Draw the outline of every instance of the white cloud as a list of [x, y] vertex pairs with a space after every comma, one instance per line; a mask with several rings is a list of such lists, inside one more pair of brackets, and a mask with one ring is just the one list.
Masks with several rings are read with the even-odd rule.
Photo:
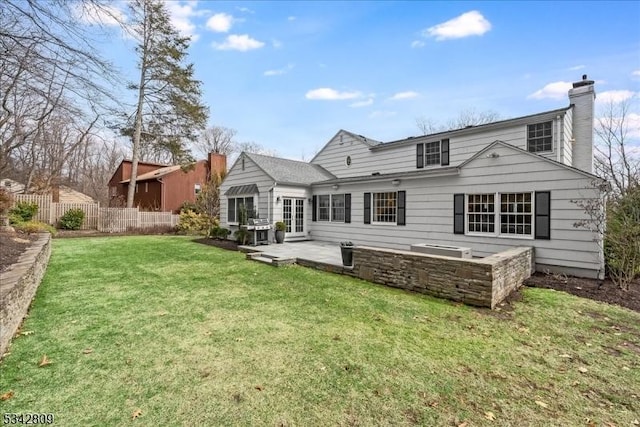
[[91, 25], [97, 25], [116, 26], [127, 21], [127, 18], [123, 10], [113, 5], [104, 4], [99, 6], [90, 2], [86, 2], [76, 8], [74, 13], [81, 22]]
[[568, 68], [569, 71], [575, 71], [580, 70], [586, 68], [586, 66], [584, 65], [578, 65]]
[[246, 7], [239, 7], [236, 9], [243, 13], [247, 13], [251, 14], [256, 13], [253, 10]]
[[207, 28], [214, 32], [226, 33], [230, 30], [233, 24], [234, 20], [233, 16], [229, 15], [225, 13], [217, 13], [212, 16], [207, 20], [206, 25]]
[[[628, 137], [640, 140], [640, 114], [636, 113], [631, 113], [627, 115], [626, 123], [628, 127], [628, 131], [627, 135]], [[637, 141], [639, 145], [632, 147], [633, 151], [640, 157], [640, 141]]]
[[462, 38], [470, 36], [479, 36], [489, 31], [492, 27], [490, 22], [478, 11], [470, 11], [448, 21], [431, 27], [423, 31], [423, 35], [434, 37], [437, 41]]
[[295, 16], [288, 16], [287, 20], [290, 21], [294, 21], [298, 18]]
[[197, 2], [191, 2], [182, 3], [180, 2], [166, 2], [167, 7], [172, 25], [176, 28], [181, 35], [185, 37], [190, 37], [192, 41], [196, 41], [200, 37], [196, 32], [196, 25], [192, 22], [192, 18], [194, 17], [203, 15], [207, 11], [200, 11], [196, 10]]
[[572, 82], [557, 81], [559, 82], [553, 82], [546, 85], [541, 89], [528, 96], [528, 98], [535, 99], [543, 99], [547, 98], [552, 99], [561, 99], [567, 97], [568, 90], [572, 88]]
[[355, 99], [361, 97], [361, 93], [353, 91], [349, 92], [347, 91], [343, 92], [330, 88], [320, 88], [308, 91], [305, 96], [307, 99], [314, 100], [338, 100]]
[[414, 40], [413, 42], [412, 40], [411, 47], [414, 48], [420, 48], [425, 46], [425, 43], [422, 41], [418, 40]]
[[598, 93], [596, 97], [596, 101], [600, 103], [609, 103], [611, 102], [616, 103], [628, 100], [636, 95], [633, 91], [625, 90], [612, 90]]
[[367, 100], [359, 101], [353, 103], [349, 105], [350, 107], [355, 108], [359, 108], [368, 106], [373, 104], [374, 101], [373, 98], [368, 98]]
[[285, 67], [280, 69], [268, 70], [263, 73], [266, 76], [274, 76], [286, 74], [294, 68], [294, 64], [289, 64]]
[[419, 96], [419, 93], [412, 91], [405, 91], [403, 92], [399, 92], [395, 94], [391, 97], [388, 99], [393, 100], [401, 100], [414, 98]]
[[248, 35], [244, 34], [245, 35], [229, 35], [223, 43], [212, 43], [213, 47], [218, 50], [228, 50], [247, 51], [264, 47], [265, 43], [252, 38]]
[[393, 111], [373, 111], [368, 117], [373, 119], [380, 118], [387, 118], [392, 117], [397, 115], [397, 112]]
[[640, 70], [636, 70], [631, 73], [632, 78], [633, 77], [636, 78], [640, 78]]
[[275, 39], [273, 40], [272, 41], [272, 45], [275, 49], [279, 49], [282, 48], [283, 44], [282, 42], [276, 39]]

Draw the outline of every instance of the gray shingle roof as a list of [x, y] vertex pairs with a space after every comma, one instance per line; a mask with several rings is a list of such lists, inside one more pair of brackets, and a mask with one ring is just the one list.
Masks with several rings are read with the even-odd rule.
[[226, 196], [245, 195], [249, 195], [258, 194], [259, 190], [256, 184], [250, 184], [248, 185], [232, 186], [224, 193]]
[[320, 166], [304, 162], [250, 153], [243, 153], [253, 161], [266, 173], [273, 178], [276, 182], [308, 185], [315, 182], [336, 178], [330, 173]]

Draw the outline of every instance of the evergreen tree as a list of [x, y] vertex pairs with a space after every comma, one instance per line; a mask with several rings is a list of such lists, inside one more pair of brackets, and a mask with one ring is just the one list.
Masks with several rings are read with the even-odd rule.
[[134, 0], [130, 5], [133, 22], [132, 33], [138, 42], [136, 52], [138, 57], [139, 83], [130, 85], [130, 88], [137, 91], [137, 106], [133, 122], [124, 132], [132, 137], [132, 169], [127, 198], [127, 207], [133, 207], [138, 163], [142, 151], [167, 154], [173, 163], [186, 163], [193, 160], [187, 147], [188, 142], [195, 140], [199, 130], [204, 129], [207, 121], [208, 108], [203, 105], [201, 99], [201, 82], [194, 78], [193, 64], [184, 65], [189, 45], [189, 38], [181, 37], [172, 25], [163, 0]]

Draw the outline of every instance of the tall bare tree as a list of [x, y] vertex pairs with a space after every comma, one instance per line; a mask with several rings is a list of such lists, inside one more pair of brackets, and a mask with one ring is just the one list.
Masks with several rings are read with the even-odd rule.
[[623, 196], [630, 188], [640, 184], [640, 147], [636, 146], [635, 151], [631, 145], [630, 130], [631, 99], [619, 101], [610, 101], [603, 105], [595, 125], [594, 131], [596, 136], [594, 163], [596, 174], [610, 182], [614, 196]]
[[138, 43], [136, 50], [138, 57], [139, 82], [130, 86], [137, 94], [136, 112], [133, 116], [133, 124], [123, 131], [132, 137], [132, 169], [127, 198], [127, 207], [133, 207], [138, 164], [140, 157], [141, 148], [146, 141], [156, 148], [170, 152], [173, 161], [185, 161], [191, 159], [186, 143], [195, 140], [197, 132], [204, 128], [209, 111], [201, 102], [201, 83], [194, 78], [193, 64], [184, 65], [189, 45], [189, 38], [181, 37], [171, 23], [164, 2], [157, 0], [135, 0], [130, 3], [130, 12], [133, 22], [133, 34]]
[[205, 155], [208, 153], [219, 153], [229, 156], [237, 151], [237, 143], [234, 139], [237, 133], [235, 129], [219, 126], [213, 126], [204, 130], [194, 144], [194, 146], [201, 155]]

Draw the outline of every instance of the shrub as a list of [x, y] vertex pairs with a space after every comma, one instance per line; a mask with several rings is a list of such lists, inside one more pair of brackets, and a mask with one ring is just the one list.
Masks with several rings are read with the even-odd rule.
[[81, 227], [85, 217], [85, 212], [80, 209], [70, 209], [60, 218], [59, 222], [59, 226], [61, 229], [72, 230], [79, 230]]
[[251, 232], [243, 228], [240, 228], [234, 232], [234, 236], [236, 240], [237, 243], [241, 245], [246, 245], [248, 242], [251, 235]]
[[275, 230], [278, 231], [285, 231], [286, 229], [286, 223], [280, 221], [275, 223]]
[[634, 278], [640, 274], [640, 186], [635, 186], [627, 191], [622, 197], [608, 206], [607, 221], [604, 243], [604, 251], [609, 275], [615, 284], [624, 290], [628, 290]]
[[12, 194], [3, 188], [0, 188], [0, 216], [1, 216], [7, 213], [12, 204], [13, 200]]
[[26, 221], [13, 224], [16, 231], [22, 232], [27, 234], [47, 232], [55, 236], [57, 232], [53, 226], [37, 221]]
[[180, 207], [180, 213], [184, 213], [190, 211], [197, 213], [203, 213], [202, 209], [195, 203], [188, 201], [184, 201]]
[[231, 233], [231, 230], [227, 229], [228, 228], [221, 227], [218, 225], [214, 225], [209, 231], [209, 237], [221, 240], [225, 240]]
[[181, 232], [187, 234], [207, 234], [212, 226], [217, 225], [217, 220], [212, 218], [205, 214], [199, 213], [189, 210], [180, 213], [180, 218], [176, 228], [178, 232]]
[[[37, 203], [31, 202], [19, 202], [9, 211], [12, 224], [19, 222], [25, 222], [32, 221], [34, 217], [38, 211], [38, 207]], [[17, 219], [18, 217], [21, 219], [14, 223], [12, 217]]]

